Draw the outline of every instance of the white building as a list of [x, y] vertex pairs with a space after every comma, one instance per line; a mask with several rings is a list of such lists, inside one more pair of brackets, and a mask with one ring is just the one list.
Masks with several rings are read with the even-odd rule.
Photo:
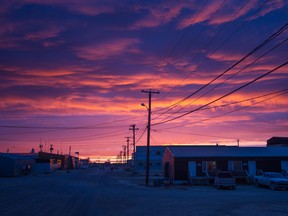
[[[164, 152], [167, 146], [150, 146], [149, 151], [150, 149], [150, 164], [149, 173], [154, 174], [161, 174], [162, 176], [162, 160]], [[146, 169], [146, 155], [147, 147], [145, 146], [136, 146], [135, 161], [135, 171], [141, 173], [145, 173]]]

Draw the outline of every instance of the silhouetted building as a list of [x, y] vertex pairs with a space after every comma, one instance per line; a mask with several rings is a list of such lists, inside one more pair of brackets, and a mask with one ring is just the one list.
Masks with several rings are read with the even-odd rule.
[[35, 159], [31, 157], [18, 154], [14, 154], [0, 153], [0, 176], [10, 177], [14, 177], [19, 176], [26, 175], [30, 174], [32, 169], [35, 164]]
[[288, 148], [288, 137], [273, 137], [267, 140], [267, 147], [276, 146], [287, 146]]

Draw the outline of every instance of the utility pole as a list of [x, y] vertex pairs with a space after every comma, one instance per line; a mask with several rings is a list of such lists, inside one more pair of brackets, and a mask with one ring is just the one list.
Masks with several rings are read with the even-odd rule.
[[126, 145], [121, 146], [123, 147], [123, 152], [124, 162], [125, 164], [126, 156]]
[[50, 146], [50, 153], [52, 156], [52, 153], [54, 149], [52, 143]]
[[120, 159], [122, 165], [123, 162], [123, 151], [121, 149], [120, 154]]
[[127, 152], [127, 162], [128, 164], [129, 156], [129, 147], [130, 137], [124, 137], [126, 138], [127, 146], [126, 148]]
[[136, 162], [135, 158], [136, 156], [135, 154], [136, 150], [136, 146], [135, 135], [135, 131], [140, 129], [135, 127], [137, 126], [134, 124], [132, 126], [131, 124], [129, 130], [132, 130], [133, 132], [133, 161], [134, 171], [136, 167], [135, 161]]
[[[150, 159], [150, 138], [151, 120], [151, 102], [152, 94], [158, 94], [161, 92], [157, 91], [152, 91], [151, 89], [149, 90], [142, 90], [143, 93], [148, 93], [148, 99], [149, 97], [148, 104], [148, 116], [147, 133], [147, 140], [146, 157], [146, 176], [145, 181], [147, 187], [149, 184], [149, 177]], [[142, 103], [141, 105], [146, 107], [145, 104]]]

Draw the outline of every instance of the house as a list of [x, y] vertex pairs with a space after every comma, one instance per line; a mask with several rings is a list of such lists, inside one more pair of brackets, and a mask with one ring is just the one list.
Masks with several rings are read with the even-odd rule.
[[[175, 145], [165, 145], [167, 146], [162, 145], [162, 146], [149, 146], [150, 154], [149, 160], [150, 164], [149, 171], [152, 174], [161, 174], [161, 176], [163, 171], [162, 164], [162, 159], [166, 148], [170, 146], [177, 146]], [[146, 167], [146, 160], [147, 146], [136, 146], [136, 152], [133, 156], [133, 161], [135, 158], [135, 171], [139, 173], [145, 173]], [[195, 147], [199, 147], [199, 145], [195, 146], [196, 145], [177, 145], [178, 148], [190, 146]], [[208, 145], [211, 146], [213, 145]]]
[[265, 147], [230, 147], [226, 146], [194, 147], [181, 147], [171, 146], [166, 148], [163, 157], [162, 163], [164, 176], [175, 183], [180, 182], [186, 182], [189, 178], [198, 177], [213, 177], [218, 169], [224, 171], [228, 170], [233, 172], [240, 177], [244, 177], [245, 173], [248, 176], [255, 176], [258, 170], [280, 172], [282, 169], [288, 171], [288, 148], [278, 147], [269, 148]]
[[13, 177], [25, 175], [29, 174], [33, 168], [35, 164], [35, 159], [29, 156], [27, 156], [19, 154], [14, 154], [0, 153], [0, 176], [7, 177]]

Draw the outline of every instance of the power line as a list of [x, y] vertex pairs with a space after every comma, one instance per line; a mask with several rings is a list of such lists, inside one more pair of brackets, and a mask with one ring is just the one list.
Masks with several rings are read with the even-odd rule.
[[[284, 94], [288, 92], [288, 88], [287, 88], [280, 90], [258, 96], [242, 100], [233, 102], [220, 105], [213, 106], [209, 106], [202, 109], [201, 108], [202, 112], [204, 110], [214, 109], [218, 108], [225, 107], [241, 103], [257, 99], [264, 97], [266, 97], [270, 95], [274, 95], [277, 94], [282, 93]], [[185, 113], [185, 111], [182, 112]]]
[[280, 46], [284, 43], [288, 41], [288, 38], [286, 38], [286, 39], [282, 41], [275, 46], [273, 47], [263, 54], [250, 63], [245, 66], [241, 69], [231, 75], [223, 81], [218, 84], [194, 100], [190, 103], [171, 114], [169, 115], [171, 116], [166, 117], [166, 119], [173, 115], [178, 113], [182, 110], [184, 109], [191, 104], [195, 102], [204, 96], [208, 94], [226, 82], [250, 66], [272, 51]]
[[201, 87], [197, 90], [190, 94], [184, 98], [166, 108], [167, 109], [164, 113], [160, 114], [160, 116], [164, 114], [168, 111], [172, 109], [176, 106], [180, 104], [196, 94], [218, 79], [224, 75], [228, 72], [246, 59], [258, 50], [265, 46], [266, 44], [270, 42], [285, 31], [287, 29], [288, 25], [288, 23], [286, 23], [286, 24], [279, 28], [276, 32], [271, 35], [265, 40], [260, 44], [253, 49], [247, 54], [231, 66], [220, 74], [214, 78], [206, 84]]
[[145, 133], [147, 129], [147, 126], [142, 132], [141, 134], [136, 141], [137, 144], [141, 139]]
[[180, 118], [185, 116], [191, 113], [199, 110], [210, 105], [211, 104], [216, 102], [238, 91], [259, 80], [268, 75], [272, 73], [282, 67], [288, 64], [288, 61], [286, 61], [286, 62], [275, 68], [258, 77], [243, 85], [228, 93], [210, 102], [195, 109], [178, 116], [168, 120], [162, 121], [154, 124], [152, 125], [157, 125], [173, 121]]
[[284, 92], [284, 93], [279, 94], [275, 96], [267, 98], [268, 99], [264, 99], [260, 101], [255, 102], [249, 105], [241, 107], [231, 111], [227, 112], [211, 117], [204, 119], [194, 122], [193, 123], [193, 124], [202, 122], [210, 120], [216, 118], [229, 114], [233, 113], [237, 111], [251, 107], [260, 103], [263, 103], [264, 102], [280, 96], [287, 93], [288, 92]]
[[189, 133], [189, 132], [173, 131], [166, 130], [163, 132], [171, 133], [180, 134], [184, 134], [196, 136], [210, 137], [215, 138], [226, 139], [230, 139], [234, 140], [238, 138], [226, 137], [218, 136], [205, 134]]
[[[280, 96], [288, 93], [288, 89], [284, 89], [279, 91], [267, 94], [261, 96], [255, 97], [241, 101], [241, 102], [245, 102], [249, 100], [252, 100], [267, 96], [272, 95], [274, 95], [270, 97], [253, 103], [249, 105], [238, 108], [231, 111], [227, 112], [214, 116], [204, 119], [197, 121], [192, 122], [183, 124], [176, 126], [171, 127], [162, 129], [164, 130], [181, 127], [188, 125], [199, 123], [223, 116], [228, 114], [233, 113], [237, 111], [251, 107], [257, 104], [262, 103], [269, 100], [276, 98]], [[216, 108], [232, 105], [235, 104], [240, 102], [235, 102], [227, 104], [226, 104], [213, 107], [208, 107], [200, 110], [210, 109], [212, 108]], [[275, 96], [274, 94], [278, 93]]]
[[[229, 40], [246, 24], [249, 20], [250, 19], [247, 19], [239, 25], [226, 39], [211, 52], [210, 55], [213, 54]], [[266, 4], [269, 0], [266, 0], [251, 16], [250, 14], [250, 18], [256, 15]], [[198, 66], [198, 67], [204, 63], [208, 60], [208, 59], [207, 55], [206, 57]], [[187, 77], [180, 82], [181, 83], [187, 79], [190, 75], [187, 76]]]
[[[227, 24], [237, 17], [239, 13], [243, 8], [249, 1], [250, 0], [246, 0], [246, 2], [242, 5], [241, 6], [238, 10], [238, 11], [235, 16], [230, 19], [230, 21], [227, 21], [223, 28], [221, 28], [221, 30], [217, 32], [216, 36], [215, 36], [208, 42], [204, 48], [204, 49], [209, 46], [207, 45], [210, 44], [212, 40], [216, 38], [222, 30], [226, 28]], [[207, 22], [209, 23], [212, 19], [216, 17], [217, 14], [218, 16], [219, 11], [224, 8], [224, 4], [226, 3], [226, 0], [224, 0], [221, 5], [213, 15], [209, 18]], [[191, 75], [188, 75], [179, 83], [173, 88], [175, 88], [190, 76]], [[190, 43], [186, 48], [182, 55], [186, 52], [187, 52], [188, 48], [191, 48], [192, 43]], [[197, 35], [192, 41], [192, 42], [202, 33], [204, 28], [202, 27], [201, 31]], [[184, 69], [188, 67], [191, 64], [189, 64], [185, 66]], [[223, 43], [216, 49], [218, 49], [225, 43]], [[192, 59], [196, 56], [194, 54], [194, 56], [190, 58]], [[190, 26], [194, 24], [194, 20], [192, 24]], [[201, 63], [197, 66], [199, 66], [203, 63]], [[161, 109], [157, 111], [162, 111], [162, 109]], [[199, 55], [198, 53], [197, 57]]]
[[[155, 111], [158, 112], [164, 110], [170, 110], [174, 108], [176, 106], [187, 100], [187, 99], [191, 97], [215, 81], [226, 73], [239, 64], [255, 52], [259, 49], [261, 48], [272, 40], [284, 31], [286, 30], [287, 26], [287, 22], [285, 25], [281, 27], [278, 31], [273, 34], [259, 45], [251, 51], [246, 56], [242, 57], [243, 58], [239, 60], [229, 68], [216, 77], [206, 84], [196, 91], [184, 98], [180, 100], [165, 108], [159, 109], [161, 110]], [[225, 41], [221, 43], [221, 45], [216, 48], [212, 53], [212, 54], [217, 50], [235, 34], [247, 21], [248, 23], [248, 20], [245, 20]], [[266, 0], [264, 4], [257, 10], [253, 13], [253, 16], [260, 11], [260, 10], [267, 2], [267, 0]], [[161, 115], [165, 114], [165, 112], [162, 114], [160, 114], [161, 117]], [[208, 59], [206, 56], [206, 60]], [[201, 65], [203, 62], [199, 64]], [[251, 18], [252, 16], [252, 15], [250, 16]], [[187, 78], [186, 76], [185, 80]], [[182, 83], [184, 81], [183, 79]]]

